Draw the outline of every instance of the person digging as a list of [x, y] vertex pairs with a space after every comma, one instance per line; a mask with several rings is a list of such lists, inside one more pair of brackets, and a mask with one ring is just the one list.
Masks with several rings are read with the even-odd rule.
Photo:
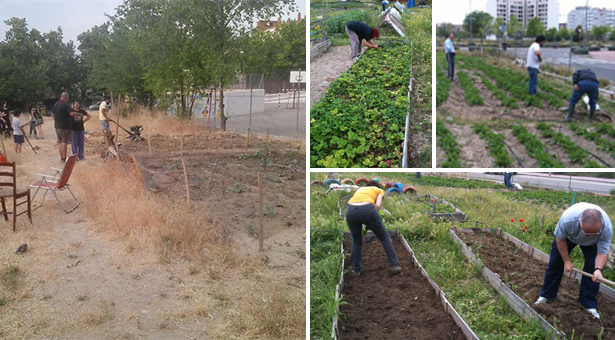
[[574, 113], [574, 109], [577, 103], [585, 93], [588, 95], [590, 108], [589, 121], [592, 122], [595, 114], [597, 101], [599, 90], [599, 82], [595, 73], [589, 69], [577, 70], [573, 75], [573, 93], [569, 104], [568, 115], [566, 118], [566, 122], [570, 122]]
[[602, 270], [607, 262], [610, 244], [613, 234], [613, 227], [609, 218], [605, 211], [597, 205], [582, 202], [574, 205], [563, 212], [554, 232], [555, 236], [550, 253], [550, 259], [546, 270], [544, 282], [538, 299], [535, 304], [541, 304], [557, 297], [564, 271], [573, 272], [574, 265], [570, 259], [569, 255], [574, 248], [579, 245], [585, 259], [583, 271], [593, 274], [592, 278], [583, 275], [578, 302], [596, 319], [601, 319], [597, 309], [597, 296], [600, 286], [599, 280], [603, 279]]
[[364, 224], [367, 230], [371, 230], [381, 242], [387, 256], [392, 273], [396, 274], [401, 272], [398, 259], [394, 250], [391, 240], [384, 227], [379, 213], [384, 197], [384, 192], [380, 187], [379, 183], [373, 180], [369, 180], [365, 187], [359, 188], [348, 202], [348, 207], [346, 217], [347, 224], [352, 236], [352, 242], [351, 257], [354, 275], [359, 276], [361, 272], [362, 262], [362, 255], [363, 237], [362, 230]]
[[366, 24], [362, 22], [356, 21], [351, 21], [346, 24], [345, 29], [350, 39], [351, 45], [351, 55], [353, 59], [353, 62], [357, 60], [361, 53], [361, 44], [363, 43], [366, 47], [378, 49], [378, 45], [372, 43], [372, 39], [377, 38], [380, 36], [379, 32], [376, 28], [372, 28]]

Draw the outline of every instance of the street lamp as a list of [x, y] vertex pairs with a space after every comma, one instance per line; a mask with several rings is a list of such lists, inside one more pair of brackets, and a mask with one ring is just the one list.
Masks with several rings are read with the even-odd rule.
[[589, 0], [587, 0], [586, 3], [586, 25], [585, 29], [586, 33], [584, 39], [584, 47], [587, 48], [587, 35], [589, 31], [588, 18], [588, 4]]
[[470, 3], [470, 30], [471, 42], [473, 42], [472, 27], [472, 13], [471, 0], [469, 1]]

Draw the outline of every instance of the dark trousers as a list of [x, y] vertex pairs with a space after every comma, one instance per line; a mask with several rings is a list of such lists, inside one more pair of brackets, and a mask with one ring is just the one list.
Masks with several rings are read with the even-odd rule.
[[71, 135], [71, 139], [72, 153], [74, 154], [78, 154], [78, 159], [83, 159], [84, 157], [84, 131], [72, 131]]
[[386, 232], [379, 214], [374, 205], [368, 203], [367, 205], [357, 206], [349, 205], [347, 210], [346, 221], [352, 236], [352, 243], [351, 258], [354, 271], [361, 271], [362, 263], [362, 248], [363, 242], [362, 225], [365, 225], [367, 229], [372, 231], [378, 238], [382, 244], [388, 259], [388, 262], [391, 267], [399, 264], [389, 236]]
[[454, 78], [454, 68], [455, 58], [455, 54], [451, 53], [447, 53], [446, 55], [448, 66], [448, 78], [452, 79], [451, 80], [451, 82]]
[[[554, 240], [550, 254], [550, 258], [540, 296], [550, 299], [555, 299], [559, 290], [564, 270], [564, 262], [558, 250], [556, 240]], [[578, 302], [587, 309], [597, 307], [597, 295], [599, 291], [600, 284], [593, 282], [591, 278], [584, 276], [582, 278]], [[584, 271], [589, 273], [593, 273], [595, 268], [595, 259], [597, 255], [597, 245], [591, 246], [580, 246], [585, 258]], [[568, 254], [578, 245], [567, 239]]]
[[383, 9], [383, 12], [387, 10], [386, 9], [387, 5], [383, 3], [382, 5]]
[[578, 83], [579, 91], [573, 88], [573, 94], [570, 100], [569, 107], [574, 108], [577, 103], [581, 98], [583, 94], [588, 94], [590, 109], [595, 111], [596, 103], [599, 91], [599, 84], [593, 81], [583, 80]]
[[513, 173], [505, 173], [505, 179], [504, 177], [506, 187], [510, 189], [514, 189], [515, 188], [512, 182]]
[[528, 87], [528, 91], [529, 95], [537, 96], [538, 80], [538, 75], [539, 71], [537, 68], [529, 67], [528, 66], [529, 83]]

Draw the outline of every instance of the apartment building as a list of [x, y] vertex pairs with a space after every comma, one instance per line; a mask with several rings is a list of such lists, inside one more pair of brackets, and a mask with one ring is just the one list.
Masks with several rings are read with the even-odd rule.
[[494, 17], [503, 19], [505, 24], [508, 24], [511, 16], [516, 16], [525, 29], [529, 21], [534, 17], [538, 17], [546, 28], [558, 28], [559, 22], [559, 2], [556, 0], [488, 0], [486, 7], [486, 11]]
[[604, 8], [596, 8], [580, 6], [569, 12], [567, 19], [568, 28], [573, 29], [579, 25], [580, 25], [585, 29], [590, 30], [595, 26], [603, 26], [607, 25], [611, 27], [615, 27], [615, 11]]

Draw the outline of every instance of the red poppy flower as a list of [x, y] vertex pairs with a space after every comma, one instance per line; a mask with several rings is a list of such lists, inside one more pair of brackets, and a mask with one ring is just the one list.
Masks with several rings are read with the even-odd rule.
[[522, 219], [520, 219], [520, 222], [524, 222], [524, 220]]
[[511, 219], [511, 222], [514, 222], [514, 219]]

